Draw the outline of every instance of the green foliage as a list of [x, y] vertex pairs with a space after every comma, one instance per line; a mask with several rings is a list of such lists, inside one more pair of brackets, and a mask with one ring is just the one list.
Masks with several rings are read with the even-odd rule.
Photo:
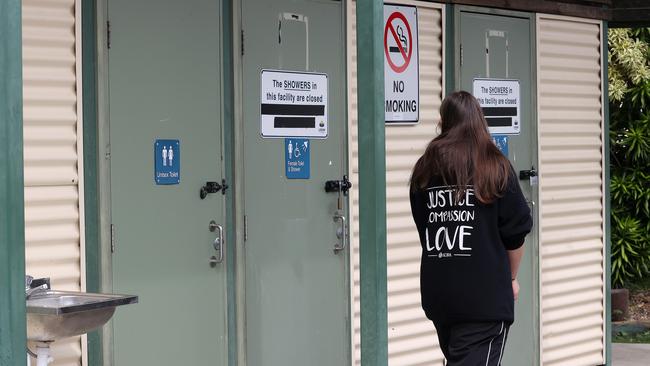
[[612, 231], [612, 281], [616, 284], [623, 284], [632, 279], [643, 275], [648, 272], [650, 261], [650, 246], [647, 245], [647, 228], [644, 228], [640, 221], [627, 216], [620, 218], [613, 214]]
[[650, 331], [639, 332], [639, 333], [621, 331], [614, 334], [612, 342], [617, 343], [650, 343]]
[[610, 150], [611, 176], [610, 189], [612, 204], [612, 282], [615, 287], [623, 286], [650, 273], [650, 65], [650, 28], [624, 29], [610, 29], [608, 36], [610, 123]]
[[650, 78], [650, 69], [647, 62], [648, 50], [648, 29], [633, 29], [614, 28], [609, 30], [608, 37], [609, 55], [608, 53], [610, 87], [609, 94], [610, 100], [621, 101], [631, 86], [646, 83]]
[[650, 327], [646, 324], [642, 322], [637, 322], [635, 323], [623, 323], [613, 324], [611, 331], [612, 331], [612, 341], [616, 343], [650, 343]]

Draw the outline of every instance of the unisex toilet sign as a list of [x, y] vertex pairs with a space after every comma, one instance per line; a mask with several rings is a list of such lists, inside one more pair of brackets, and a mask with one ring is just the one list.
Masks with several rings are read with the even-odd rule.
[[419, 119], [419, 75], [418, 52], [417, 7], [406, 6], [384, 5], [384, 17], [385, 23], [383, 40], [385, 60], [384, 70], [385, 76], [385, 122], [390, 123], [417, 123]]
[[157, 185], [166, 185], [179, 184], [180, 180], [180, 147], [179, 140], [165, 140], [159, 139], [154, 141], [154, 179]]
[[520, 87], [519, 80], [497, 79], [486, 79], [478, 78], [473, 80], [473, 94], [481, 106], [487, 122], [491, 134], [519, 134], [521, 129], [520, 122], [520, 106], [521, 102], [520, 97]]
[[260, 77], [261, 92], [260, 121], [261, 136], [265, 138], [294, 137], [327, 138], [328, 133], [328, 82], [326, 74], [294, 71], [262, 70]]

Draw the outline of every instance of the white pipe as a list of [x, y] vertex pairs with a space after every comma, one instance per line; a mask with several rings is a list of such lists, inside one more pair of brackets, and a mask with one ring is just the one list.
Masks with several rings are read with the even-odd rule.
[[53, 361], [53, 359], [50, 354], [50, 348], [49, 343], [38, 343], [36, 348], [37, 362], [36, 366], [48, 366], [49, 363]]

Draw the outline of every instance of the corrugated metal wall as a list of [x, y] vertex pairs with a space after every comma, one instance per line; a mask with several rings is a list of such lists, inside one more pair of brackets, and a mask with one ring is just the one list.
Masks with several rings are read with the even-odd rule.
[[[26, 272], [36, 277], [51, 277], [53, 288], [64, 290], [82, 290], [83, 278], [83, 225], [80, 205], [81, 145], [80, 115], [78, 108], [77, 75], [80, 65], [76, 64], [79, 46], [76, 41], [75, 0], [23, 0], [23, 66], [24, 92], [24, 144]], [[82, 345], [78, 337], [54, 343], [53, 349], [54, 366], [81, 365]]]
[[[389, 365], [442, 365], [442, 354], [437, 347], [437, 337], [432, 323], [426, 319], [421, 308], [419, 287], [420, 245], [416, 229], [411, 217], [408, 193], [408, 183], [411, 169], [436, 131], [435, 123], [438, 119], [438, 111], [442, 96], [443, 49], [442, 44], [442, 9], [439, 5], [408, 1], [391, 1], [391, 3], [407, 5], [418, 5], [419, 69], [420, 79], [420, 123], [414, 126], [391, 126], [386, 128], [387, 200], [388, 288]], [[350, 143], [349, 141], [351, 179], [354, 183], [351, 195], [351, 244], [352, 276], [354, 363], [360, 364], [360, 355], [358, 229], [358, 165], [356, 83], [356, 41], [355, 4], [350, 1], [348, 11], [349, 125]]]
[[604, 292], [603, 147], [603, 112], [602, 105], [601, 30], [600, 23], [578, 19], [538, 15], [537, 20], [538, 85], [540, 166], [541, 234], [541, 317], [542, 365], [592, 366], [604, 364]]

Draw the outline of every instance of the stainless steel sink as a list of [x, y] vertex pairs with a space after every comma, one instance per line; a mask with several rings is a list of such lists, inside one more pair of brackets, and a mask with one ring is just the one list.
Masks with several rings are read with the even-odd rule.
[[110, 319], [117, 306], [135, 303], [139, 300], [137, 296], [125, 295], [103, 294], [46, 290], [31, 295], [27, 300], [27, 336], [29, 340], [35, 341], [48, 342], [89, 332], [100, 327]]

